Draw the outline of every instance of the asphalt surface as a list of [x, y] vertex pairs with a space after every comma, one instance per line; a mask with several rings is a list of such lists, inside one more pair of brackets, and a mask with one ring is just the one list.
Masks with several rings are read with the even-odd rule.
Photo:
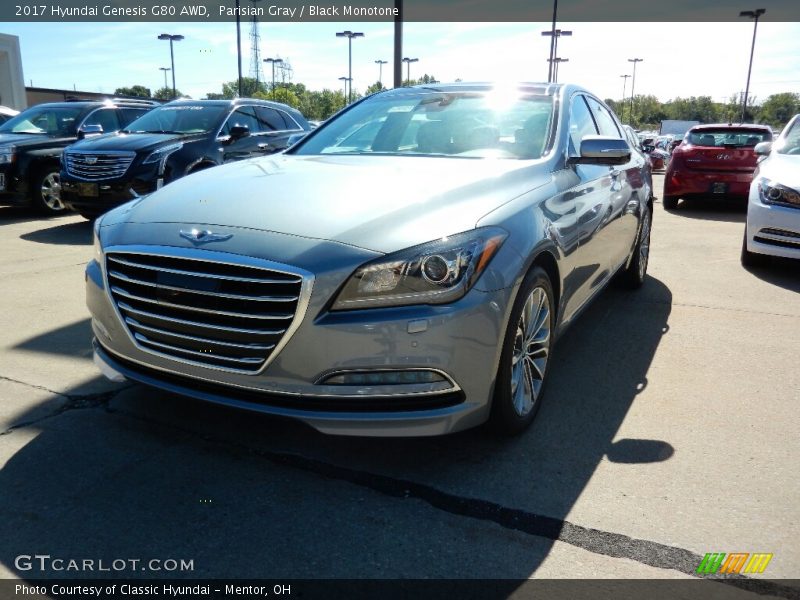
[[706, 552], [770, 552], [775, 554], [764, 575], [742, 582], [709, 583], [730, 598], [749, 596], [743, 588], [778, 597], [800, 597], [796, 583], [762, 580], [800, 577], [800, 486], [798, 482], [800, 375], [800, 269], [787, 260], [748, 272], [739, 263], [745, 207], [708, 201], [667, 212], [656, 203], [649, 276], [642, 291], [606, 290], [556, 345], [546, 399], [534, 426], [521, 437], [499, 440], [480, 429], [433, 439], [373, 439], [328, 437], [300, 424], [208, 405], [134, 385], [111, 384], [92, 365], [89, 316], [84, 304], [83, 269], [91, 253], [91, 226], [77, 215], [43, 220], [23, 209], [0, 207], [0, 439], [0, 578], [56, 577], [65, 573], [22, 571], [14, 567], [17, 555], [41, 553], [64, 558], [193, 559], [192, 572], [122, 572], [130, 576], [330, 578], [691, 578]]

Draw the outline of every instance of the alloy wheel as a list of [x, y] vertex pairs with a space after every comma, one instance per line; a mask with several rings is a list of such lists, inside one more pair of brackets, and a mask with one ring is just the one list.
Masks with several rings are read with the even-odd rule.
[[524, 417], [532, 411], [540, 396], [550, 352], [550, 329], [551, 313], [550, 304], [547, 294], [543, 288], [535, 287], [528, 296], [520, 316], [514, 341], [511, 374], [511, 392], [514, 409], [518, 416]]
[[60, 179], [60, 175], [56, 172], [46, 174], [42, 181], [40, 191], [42, 200], [45, 206], [50, 210], [55, 212], [64, 210], [65, 208], [60, 197], [61, 188]]

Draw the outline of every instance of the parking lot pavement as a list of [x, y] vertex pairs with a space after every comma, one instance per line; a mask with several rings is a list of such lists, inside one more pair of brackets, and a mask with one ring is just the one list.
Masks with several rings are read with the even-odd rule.
[[[7, 283], [0, 313], [0, 540], [0, 576], [30, 576], [14, 570], [14, 556], [35, 551], [70, 557], [194, 558], [195, 572], [172, 575], [206, 577], [571, 577], [684, 578], [692, 576], [705, 552], [772, 552], [774, 556], [762, 578], [797, 578], [800, 558], [797, 463], [800, 452], [799, 428], [800, 280], [796, 266], [781, 261], [752, 273], [739, 266], [744, 207], [704, 201], [669, 214], [656, 203], [649, 278], [639, 293], [608, 289], [556, 345], [545, 403], [532, 429], [518, 438], [498, 441], [480, 429], [432, 439], [371, 439], [327, 437], [300, 424], [215, 407], [133, 385], [115, 385], [101, 379], [91, 361], [89, 319], [83, 303], [83, 267], [91, 251], [91, 226], [75, 215], [43, 220], [19, 210], [0, 208], [0, 275]], [[798, 589], [765, 582], [764, 593], [798, 598]], [[716, 582], [716, 586], [737, 597], [740, 591]]]

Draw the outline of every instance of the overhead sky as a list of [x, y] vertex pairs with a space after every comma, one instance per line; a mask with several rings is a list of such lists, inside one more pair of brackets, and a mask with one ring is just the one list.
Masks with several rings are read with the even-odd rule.
[[[233, 23], [120, 23], [0, 23], [0, 32], [20, 36], [25, 85], [113, 93], [117, 87], [140, 84], [155, 90], [165, 83], [161, 67], [170, 67], [169, 44], [156, 38], [161, 33], [183, 34], [186, 39], [175, 44], [176, 86], [186, 94], [199, 99], [209, 92], [220, 92], [222, 83], [236, 79], [236, 31]], [[560, 65], [559, 80], [578, 83], [604, 98], [622, 98], [623, 75], [633, 72], [629, 57], [645, 59], [637, 65], [635, 93], [653, 94], [663, 101], [678, 97], [707, 95], [720, 102], [745, 89], [753, 26], [752, 20], [728, 23], [561, 23], [557, 27], [574, 31], [572, 37], [560, 38], [558, 55], [570, 61]], [[441, 81], [546, 80], [549, 39], [540, 35], [551, 26], [545, 23], [405, 23], [404, 28], [404, 56], [420, 59], [411, 65], [411, 78], [427, 73]], [[383, 67], [383, 84], [392, 83], [393, 23], [289, 23], [260, 22], [261, 56], [287, 58], [294, 70], [293, 82], [301, 82], [311, 89], [341, 88], [339, 77], [347, 76], [348, 40], [334, 35], [346, 29], [364, 32], [366, 37], [353, 40], [353, 88], [362, 91], [378, 79], [377, 59], [391, 61]], [[758, 30], [750, 91], [759, 102], [778, 92], [800, 92], [800, 23], [760, 22]], [[242, 22], [243, 75], [250, 75], [250, 23]], [[269, 64], [262, 65], [266, 80], [272, 79]], [[626, 94], [630, 94], [631, 79], [627, 79]]]

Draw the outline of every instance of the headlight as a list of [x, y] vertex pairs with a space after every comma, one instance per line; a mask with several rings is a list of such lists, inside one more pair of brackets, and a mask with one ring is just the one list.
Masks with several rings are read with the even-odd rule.
[[143, 162], [145, 164], [155, 163], [161, 161], [165, 161], [167, 157], [176, 151], [182, 148], [183, 144], [184, 143], [180, 142], [179, 143], [171, 144], [158, 149], [152, 152]]
[[331, 310], [344, 310], [374, 307], [422, 304], [439, 304], [452, 302], [464, 296], [487, 266], [508, 235], [505, 230], [495, 227], [486, 227], [443, 238], [391, 254], [361, 266], [352, 274], [336, 298]]
[[93, 226], [93, 259], [102, 265], [103, 259], [103, 252], [102, 247], [100, 241], [99, 233], [100, 223], [102, 219], [98, 218], [95, 222]]
[[16, 147], [13, 145], [7, 145], [5, 146], [0, 146], [0, 164], [8, 164], [12, 163], [15, 159], [16, 153]]
[[762, 202], [766, 204], [777, 204], [788, 205], [800, 208], [800, 193], [793, 189], [779, 184], [764, 178], [758, 182], [759, 196]]

